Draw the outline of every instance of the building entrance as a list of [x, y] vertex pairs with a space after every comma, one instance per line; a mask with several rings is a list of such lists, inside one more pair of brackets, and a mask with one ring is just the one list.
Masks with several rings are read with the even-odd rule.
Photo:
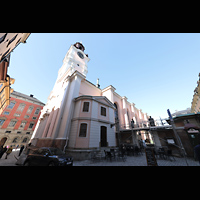
[[101, 126], [101, 147], [107, 147], [107, 127], [103, 126]]
[[7, 138], [5, 137], [1, 139], [0, 142], [0, 146], [4, 146], [4, 145], [7, 140]]

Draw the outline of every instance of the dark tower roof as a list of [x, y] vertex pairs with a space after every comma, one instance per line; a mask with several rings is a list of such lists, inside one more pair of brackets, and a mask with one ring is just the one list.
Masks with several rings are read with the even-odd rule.
[[84, 53], [85, 48], [80, 42], [76, 42], [74, 45], [76, 48], [82, 50]]

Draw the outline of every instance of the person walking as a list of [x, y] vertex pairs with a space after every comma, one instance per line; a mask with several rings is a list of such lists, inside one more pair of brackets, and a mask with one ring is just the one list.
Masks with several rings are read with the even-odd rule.
[[18, 157], [20, 156], [24, 148], [24, 145], [22, 145], [20, 149]]
[[13, 149], [12, 146], [10, 146], [7, 151], [6, 154], [5, 160], [6, 158], [7, 160], [8, 155], [10, 155], [10, 153], [11, 153]]

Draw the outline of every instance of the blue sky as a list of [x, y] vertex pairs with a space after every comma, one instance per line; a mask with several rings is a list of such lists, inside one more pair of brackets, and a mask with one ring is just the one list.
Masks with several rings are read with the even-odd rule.
[[17, 91], [28, 95], [32, 94], [37, 98], [45, 103], [53, 87], [57, 77], [57, 73], [62, 64], [63, 59], [71, 44], [82, 41], [86, 52], [91, 60], [88, 64], [88, 69], [87, 80], [95, 84], [98, 77], [100, 81], [101, 90], [106, 87], [112, 85], [116, 88], [116, 92], [122, 96], [126, 96], [129, 102], [135, 103], [136, 107], [147, 113], [156, 119], [160, 116], [163, 118], [168, 117], [167, 112], [169, 108], [172, 114], [176, 110], [182, 110], [192, 106], [191, 105], [194, 90], [198, 79], [200, 60], [200, 33], [39, 33], [32, 33], [29, 37], [26, 44], [21, 44], [12, 52], [8, 74], [15, 79], [15, 83], [11, 87]]

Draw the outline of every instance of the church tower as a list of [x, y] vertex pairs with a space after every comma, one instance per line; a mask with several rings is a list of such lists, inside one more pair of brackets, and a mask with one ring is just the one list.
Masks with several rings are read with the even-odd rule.
[[67, 143], [71, 122], [72, 115], [74, 107], [74, 103], [73, 99], [79, 96], [80, 85], [82, 80], [85, 79], [88, 71], [87, 64], [90, 60], [87, 54], [85, 54], [85, 48], [82, 43], [77, 42], [70, 47], [63, 60], [63, 66], [59, 69], [57, 79], [55, 83], [54, 87], [49, 96], [46, 105], [44, 106], [32, 137], [32, 143], [38, 147], [43, 146], [56, 146], [62, 149]]
[[68, 76], [69, 75], [73, 74], [73, 72], [77, 70], [85, 76], [86, 76], [88, 71], [87, 68], [87, 64], [89, 61], [88, 55], [84, 53], [85, 48], [81, 43], [77, 42], [73, 45], [72, 44], [66, 55], [64, 59], [63, 60], [63, 64], [58, 73], [58, 78], [61, 78], [66, 72]]

